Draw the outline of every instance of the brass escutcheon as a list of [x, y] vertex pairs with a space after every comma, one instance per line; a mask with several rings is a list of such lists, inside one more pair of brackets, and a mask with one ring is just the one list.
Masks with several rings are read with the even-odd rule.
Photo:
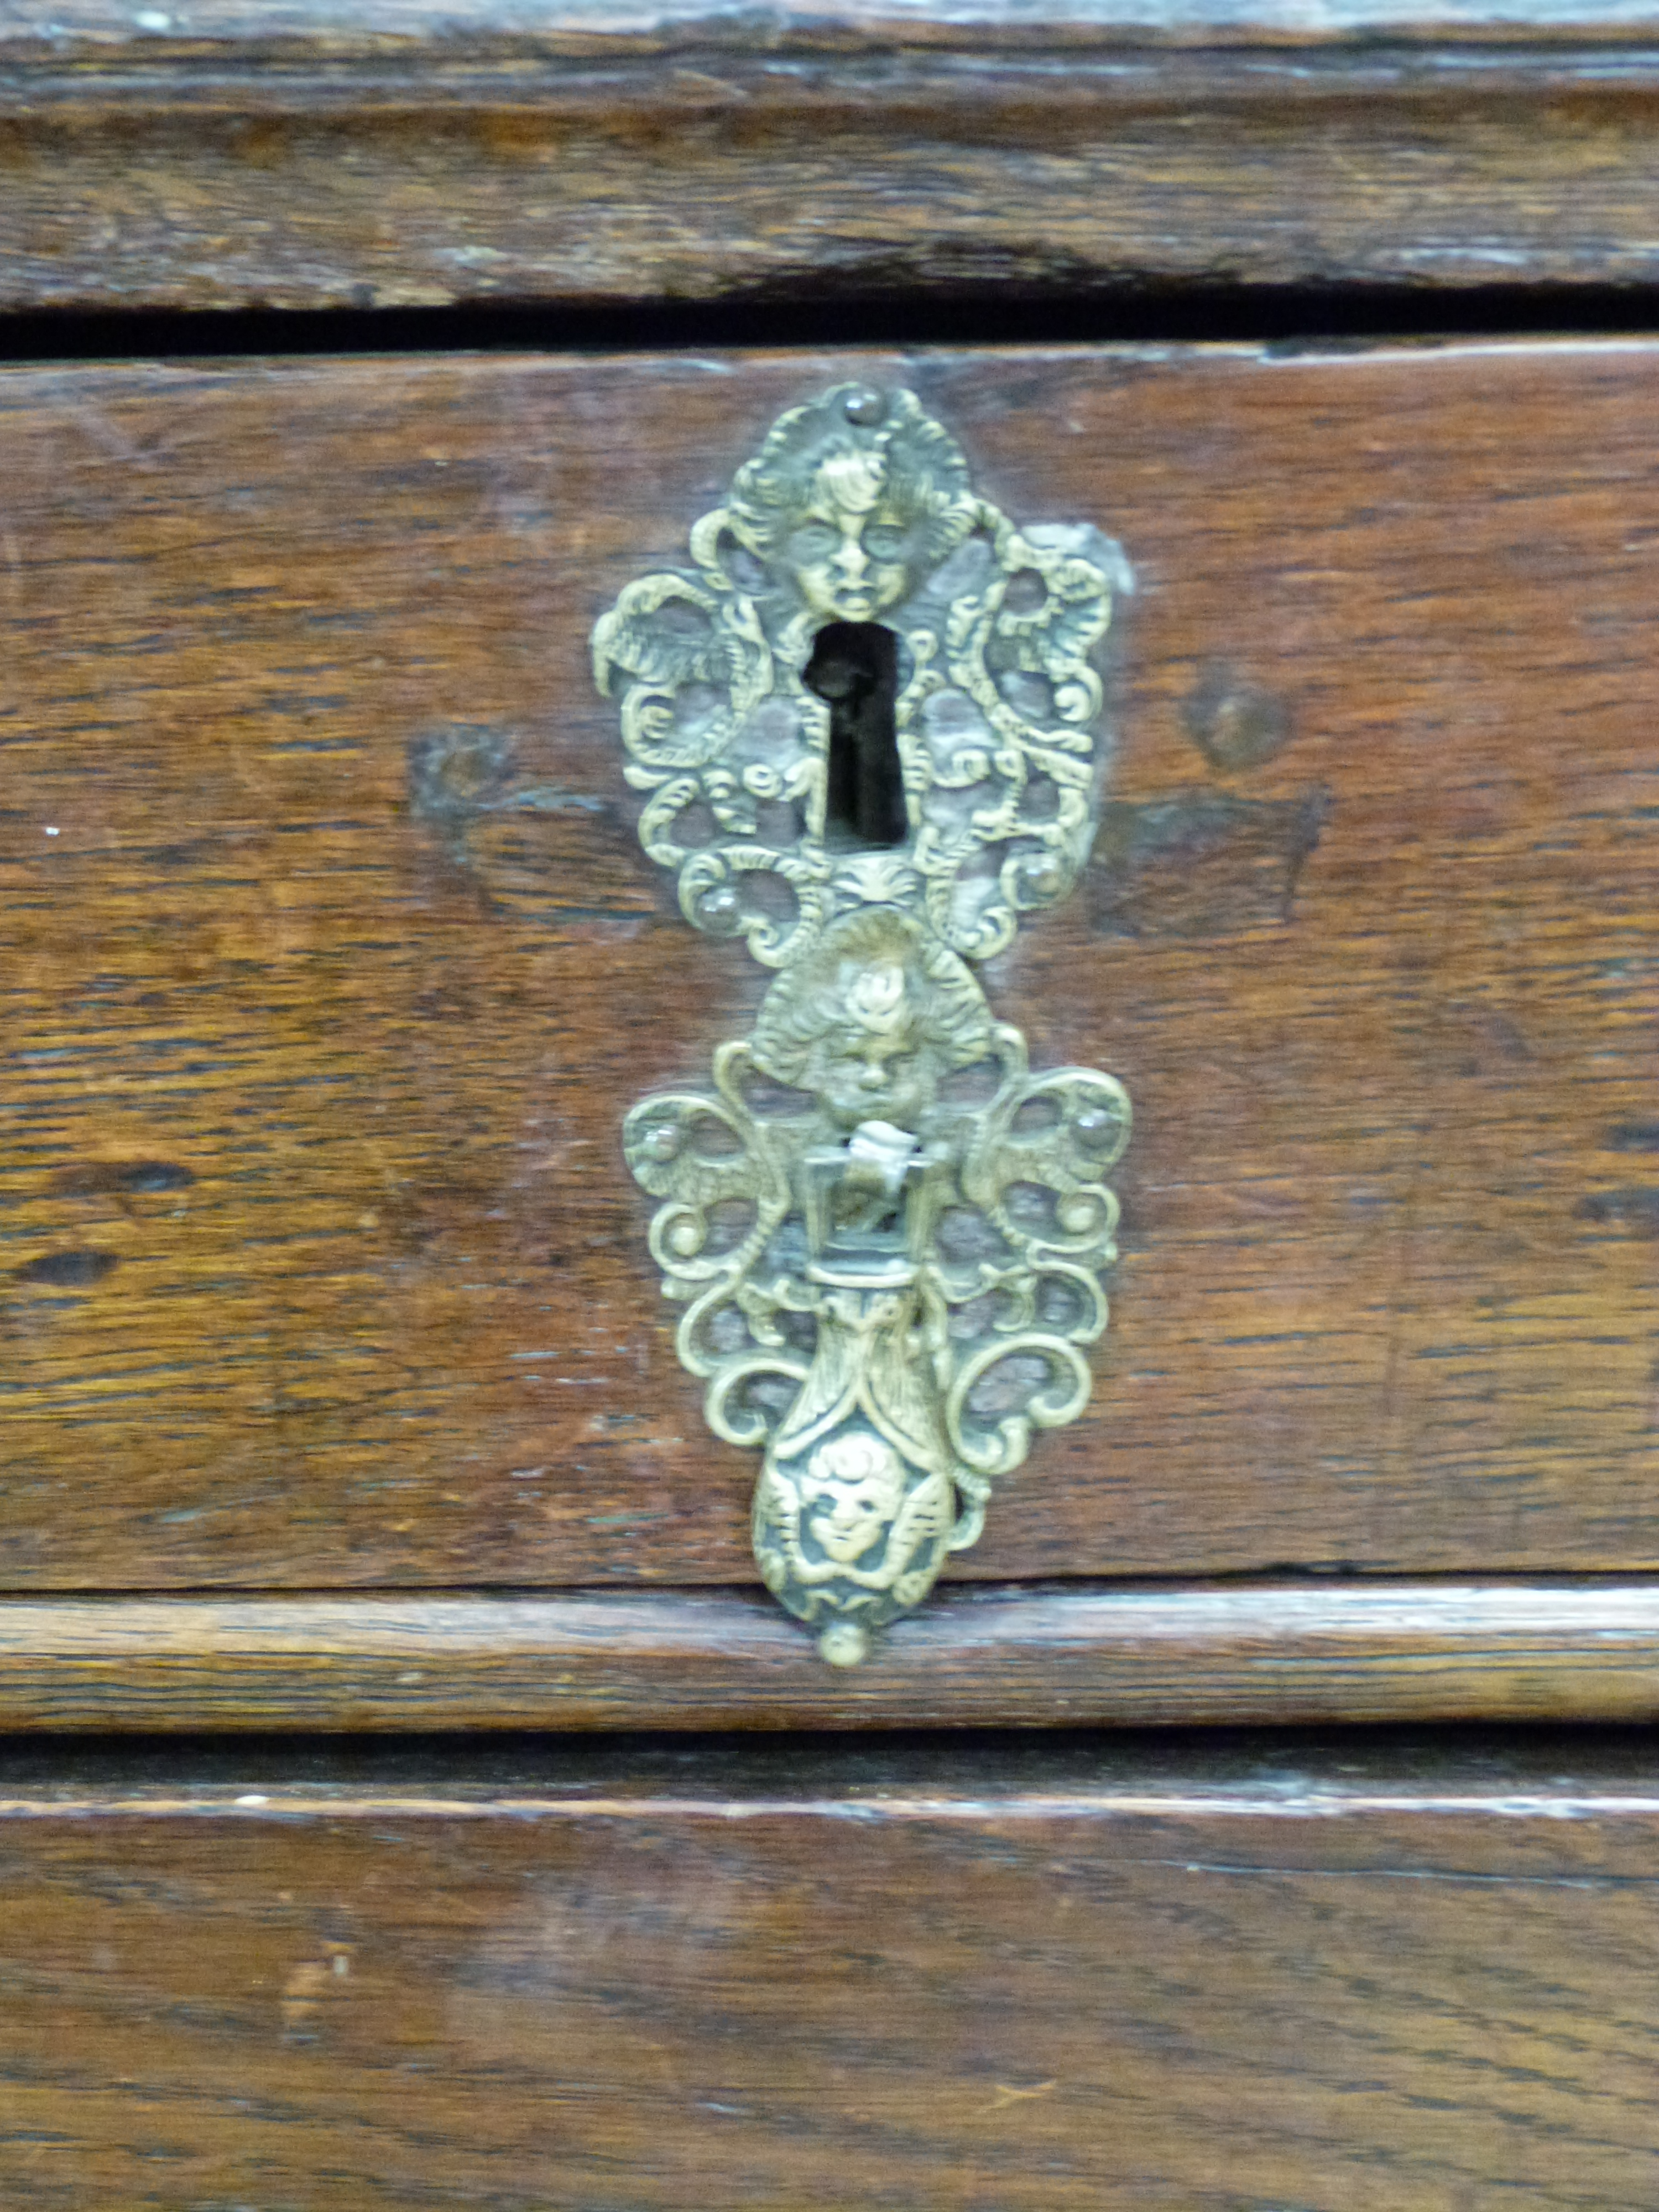
[[1103, 1179], [1127, 1142], [1130, 1102], [1114, 1077], [1079, 1067], [1031, 1073], [1020, 1030], [994, 1018], [970, 966], [1010, 945], [1021, 918], [1066, 896], [1089, 854], [1105, 755], [1101, 671], [1115, 598], [1133, 587], [1121, 550], [1089, 524], [1018, 527], [972, 489], [961, 447], [911, 392], [843, 385], [780, 416], [720, 507], [690, 531], [691, 566], [630, 584], [593, 632], [597, 684], [620, 703], [629, 781], [646, 795], [639, 832], [647, 855], [676, 872], [685, 917], [777, 970], [750, 1035], [718, 1046], [711, 1088], [644, 1097], [623, 1125], [628, 1166], [659, 1205], [649, 1233], [666, 1295], [685, 1305], [676, 1342], [718, 1436], [765, 1452], [753, 1506], [753, 1549], [766, 1585], [838, 1666], [865, 1659], [876, 1631], [927, 1597], [948, 1554], [977, 1540], [994, 1481], [1024, 1460], [1034, 1430], [1073, 1420], [1091, 1391], [1085, 1347], [1107, 1325], [1100, 1271], [1114, 1260], [1118, 1203]]

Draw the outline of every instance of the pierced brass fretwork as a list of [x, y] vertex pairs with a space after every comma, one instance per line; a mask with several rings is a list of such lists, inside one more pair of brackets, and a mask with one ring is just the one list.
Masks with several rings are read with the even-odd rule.
[[[741, 937], [775, 975], [750, 1035], [716, 1049], [712, 1087], [647, 1097], [626, 1116], [623, 1146], [633, 1175], [659, 1203], [649, 1234], [667, 1295], [684, 1304], [677, 1343], [720, 1437], [765, 1451], [753, 1509], [754, 1549], [765, 1583], [840, 1666], [864, 1659], [875, 1631], [926, 1597], [948, 1554], [977, 1540], [994, 1481], [1024, 1460], [1034, 1429], [1071, 1421], [1090, 1394], [1086, 1347], [1107, 1323], [1099, 1272], [1114, 1259], [1117, 1202], [1103, 1179], [1127, 1140], [1130, 1103], [1114, 1078], [1079, 1067], [1031, 1073], [1020, 1030], [994, 1018], [970, 966], [1009, 945], [1022, 916], [1064, 897], [1088, 856], [1103, 764], [1101, 656], [1130, 571], [1119, 547], [1088, 524], [1018, 527], [971, 489], [961, 448], [910, 392], [844, 385], [781, 416], [720, 507], [690, 531], [691, 566], [634, 582], [594, 630], [599, 686], [620, 700], [629, 781], [646, 794], [640, 833], [648, 855], [675, 872], [686, 917], [711, 934]], [[855, 797], [838, 806], [830, 788], [832, 742], [881, 743], [874, 668], [893, 671], [886, 741], [896, 748], [902, 821], [875, 762], [861, 754], [838, 778]], [[827, 648], [875, 624], [893, 643], [842, 676]]]

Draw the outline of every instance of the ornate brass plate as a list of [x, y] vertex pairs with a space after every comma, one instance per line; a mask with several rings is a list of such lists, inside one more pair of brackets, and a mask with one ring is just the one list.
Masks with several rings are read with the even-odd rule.
[[677, 872], [682, 910], [701, 930], [742, 938], [775, 975], [750, 1035], [718, 1046], [710, 1091], [666, 1091], [640, 1101], [623, 1127], [628, 1165], [659, 1204], [649, 1236], [668, 1296], [684, 1304], [677, 1343], [720, 1437], [766, 1453], [753, 1504], [753, 1547], [765, 1583], [836, 1665], [861, 1661], [876, 1630], [927, 1596], [947, 1555], [976, 1541], [994, 1480], [1023, 1462], [1035, 1431], [1074, 1419], [1091, 1389], [1085, 1347], [1107, 1323], [1099, 1271], [1114, 1258], [1117, 1202], [1103, 1179], [1127, 1140], [1130, 1103], [1114, 1078], [1080, 1067], [1031, 1073], [1020, 1030], [994, 1018], [969, 964], [1008, 947], [1023, 917], [1066, 896], [1089, 853], [1103, 760], [1100, 657], [1131, 572], [1118, 546], [1088, 524], [1018, 527], [972, 489], [962, 450], [910, 392], [845, 385], [783, 415], [690, 539], [691, 566], [631, 584], [593, 634], [599, 687], [620, 700], [629, 781], [646, 794], [640, 833], [649, 857]]

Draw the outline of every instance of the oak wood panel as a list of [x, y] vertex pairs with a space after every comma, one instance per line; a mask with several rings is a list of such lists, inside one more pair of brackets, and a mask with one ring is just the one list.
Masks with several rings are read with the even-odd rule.
[[1113, 801], [1088, 884], [987, 973], [993, 1000], [1027, 1024], [1038, 1061], [1088, 1059], [1127, 1080], [1139, 1123], [1122, 1176], [1127, 1235], [1093, 1410], [1003, 1486], [972, 1576], [1263, 1571], [1290, 1562], [1419, 1573], [1628, 1568], [1659, 1559], [1653, 1383], [1659, 759], [1652, 733], [1659, 513], [1650, 427], [1659, 351], [1611, 343], [1285, 356], [1247, 349], [685, 358], [398, 360], [12, 372], [0, 381], [5, 513], [3, 843], [7, 1449], [0, 1577], [9, 1588], [746, 1580], [749, 1456], [712, 1443], [672, 1352], [616, 1127], [641, 1090], [693, 1075], [758, 1000], [761, 971], [685, 927], [634, 842], [612, 714], [590, 691], [587, 629], [627, 578], [667, 558], [781, 405], [850, 373], [910, 380], [963, 436], [987, 490], [1018, 517], [1088, 516], [1122, 538], [1139, 571]]
[[120, 1778], [24, 1769], [0, 1802], [0, 2096], [7, 2203], [393, 2208], [808, 2207], [1264, 2212], [1301, 2204], [1360, 2212], [1462, 2212], [1501, 2201], [1598, 2212], [1647, 2202], [1656, 2152], [1655, 1861], [1659, 1804], [1651, 1748], [1438, 1757], [1279, 1745], [1231, 1753], [941, 1753], [924, 1745], [838, 1763], [801, 1747], [759, 1764], [722, 1745], [671, 1761], [647, 1752], [435, 1779], [408, 1760], [386, 1772], [277, 1754]]
[[971, 1586], [940, 1594], [920, 1617], [900, 1623], [855, 1673], [828, 1670], [792, 1624], [759, 1592], [589, 1593], [547, 1596], [15, 1599], [0, 1605], [0, 1728], [30, 1730], [560, 1729], [903, 1729], [915, 1726], [1271, 1724], [1399, 1720], [1638, 1721], [1659, 1716], [1659, 1586], [1586, 1580], [1566, 1584], [1261, 1585], [1116, 1589], [1077, 1585]]
[[999, 286], [1072, 302], [1144, 282], [1468, 286], [1651, 283], [1659, 266], [1653, 115], [1659, 84], [1651, 7], [1473, 4], [1425, 9], [1374, 0], [1310, 11], [1285, 4], [1006, 8], [504, 9], [493, 0], [292, 9], [222, 0], [184, 10], [85, 0], [49, 15], [11, 2], [0, 15], [0, 306], [30, 307], [436, 305], [489, 299], [584, 303], [763, 296], [821, 301], [827, 289], [914, 299], [917, 289], [989, 294], [990, 337], [1018, 330]]

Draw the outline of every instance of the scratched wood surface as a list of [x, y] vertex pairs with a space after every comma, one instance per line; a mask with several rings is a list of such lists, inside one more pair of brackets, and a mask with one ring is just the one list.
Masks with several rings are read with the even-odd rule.
[[748, 1581], [749, 1456], [710, 1439], [677, 1364], [616, 1131], [635, 1095], [697, 1073], [758, 1000], [761, 971], [684, 926], [635, 843], [612, 713], [590, 691], [586, 633], [624, 580], [667, 559], [780, 407], [848, 373], [909, 380], [961, 434], [986, 490], [1023, 520], [1088, 517], [1122, 539], [1139, 570], [1113, 799], [1086, 885], [987, 974], [993, 1001], [1026, 1024], [1038, 1064], [1084, 1059], [1124, 1078], [1139, 1119], [1121, 1177], [1127, 1236], [1092, 1410], [1004, 1485], [969, 1576], [1185, 1574], [1317, 1565], [1413, 1573], [1627, 1569], [1659, 1563], [1654, 1385], [1659, 852], [1659, 483], [1651, 465], [1659, 350], [1612, 343], [1279, 356], [1255, 352], [395, 360], [14, 371], [0, 380], [3, 1027], [8, 1134], [0, 1159], [7, 1421], [0, 1580], [9, 1589]]
[[389, 307], [498, 300], [574, 304], [976, 293], [995, 335], [1018, 334], [1020, 295], [1074, 305], [1141, 283], [1468, 287], [1650, 283], [1659, 272], [1659, 179], [1652, 124], [1659, 79], [1652, 5], [1566, 0], [1346, 0], [1313, 10], [1288, 0], [1110, 0], [1110, 4], [726, 4], [504, 7], [499, 0], [319, 0], [133, 7], [126, 0], [4, 1], [0, 25], [0, 304], [13, 307]]
[[1073, 1743], [1036, 1755], [994, 1738], [972, 1749], [748, 1755], [732, 1746], [484, 1762], [459, 1747], [393, 1762], [198, 1753], [118, 1773], [15, 1761], [0, 1784], [1, 2182], [9, 2207], [283, 2205], [323, 2212], [489, 2205], [505, 2212], [682, 2212], [688, 2204], [970, 2212], [1275, 2212], [1294, 2204], [1364, 2212], [1459, 2212], [1510, 2200], [1543, 2212], [1620, 2212], [1650, 2202], [1659, 2130], [1653, 2098], [1659, 1796], [1651, 1748], [1553, 1744], [1510, 1754], [1295, 1744], [1102, 1754]]

